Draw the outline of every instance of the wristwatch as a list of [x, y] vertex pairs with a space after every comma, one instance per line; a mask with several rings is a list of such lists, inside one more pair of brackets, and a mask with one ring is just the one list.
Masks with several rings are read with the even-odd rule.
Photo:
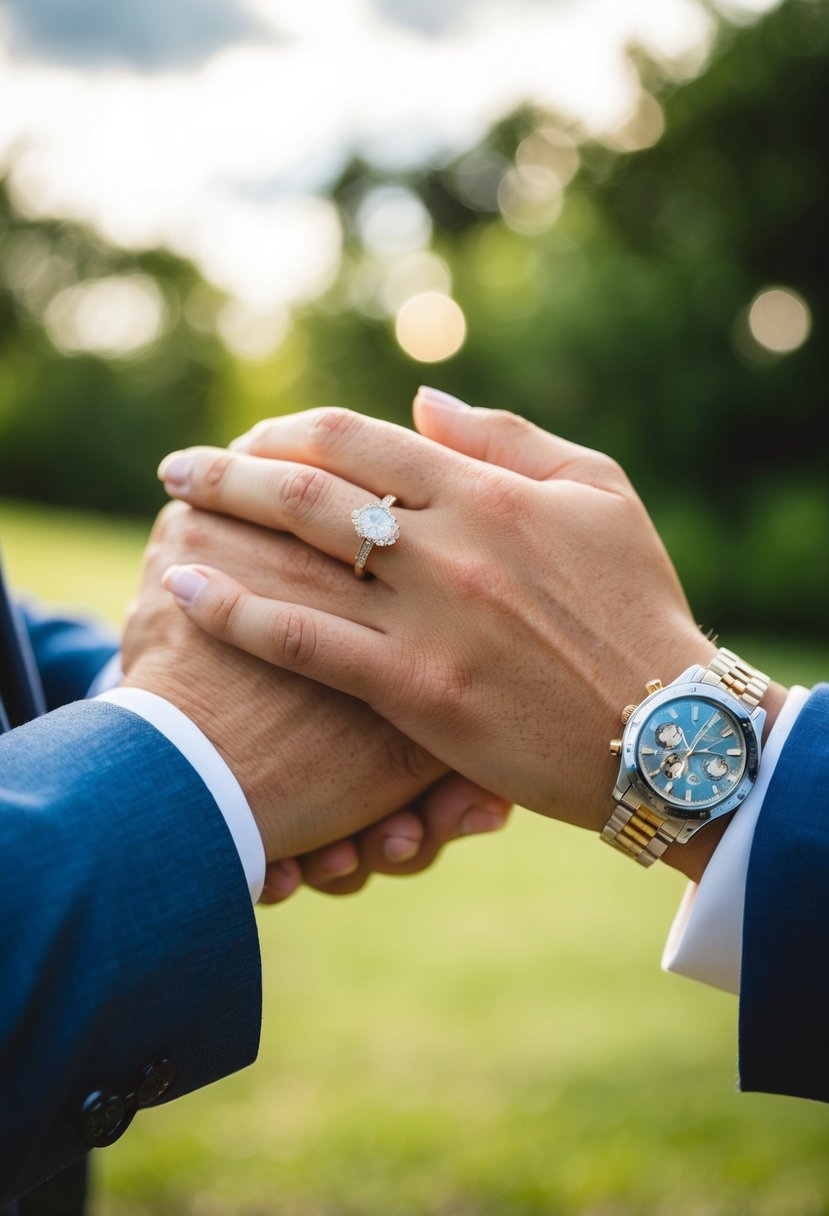
[[666, 687], [656, 678], [646, 683], [646, 698], [638, 705], [628, 705], [621, 714], [626, 726], [622, 738], [610, 741], [611, 754], [620, 756], [620, 771], [613, 793], [616, 807], [600, 837], [644, 866], [650, 866], [673, 843], [684, 844], [704, 825], [735, 809], [746, 798], [756, 780], [766, 711], [759, 705], [769, 685], [769, 677], [722, 647], [707, 666], [692, 666]]

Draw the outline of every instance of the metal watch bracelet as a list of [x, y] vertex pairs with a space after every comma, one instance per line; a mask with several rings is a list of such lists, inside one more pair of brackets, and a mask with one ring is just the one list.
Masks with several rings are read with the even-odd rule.
[[[661, 857], [683, 828], [683, 820], [664, 816], [645, 803], [631, 786], [625, 791], [601, 833], [600, 838], [647, 868]], [[749, 665], [728, 649], [720, 648], [702, 673], [697, 682], [712, 685], [729, 693], [751, 710], [755, 709], [767, 690], [770, 681], [768, 676]]]

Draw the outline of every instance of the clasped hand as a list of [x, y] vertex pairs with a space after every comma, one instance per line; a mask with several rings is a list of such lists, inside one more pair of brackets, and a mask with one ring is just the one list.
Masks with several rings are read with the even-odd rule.
[[[159, 470], [169, 493], [197, 507], [242, 519], [303, 542], [281, 594], [266, 596], [213, 564], [195, 563], [167, 572], [165, 583], [188, 618], [208, 634], [278, 667], [357, 698], [443, 764], [509, 801], [598, 830], [608, 816], [614, 768], [606, 743], [619, 729], [620, 707], [641, 695], [645, 680], [663, 672], [668, 680], [691, 663], [705, 662], [714, 648], [699, 632], [669, 558], [639, 498], [615, 461], [540, 430], [510, 413], [471, 409], [431, 391], [421, 391], [415, 403], [415, 421], [422, 434], [343, 410], [314, 410], [261, 423], [228, 450], [196, 449], [170, 456]], [[401, 537], [393, 548], [374, 550], [367, 581], [354, 578], [355, 539], [351, 511], [388, 493], [396, 494]]]
[[158, 694], [183, 711], [215, 745], [239, 781], [257, 819], [269, 864], [263, 901], [275, 903], [291, 894], [301, 881], [333, 895], [359, 890], [371, 873], [410, 874], [427, 868], [447, 842], [459, 836], [495, 830], [505, 824], [510, 805], [457, 774], [444, 775], [447, 767], [373, 713], [364, 703], [267, 664], [209, 638], [182, 615], [161, 585], [162, 573], [173, 563], [192, 561], [222, 565], [262, 595], [286, 595], [305, 585], [301, 570], [313, 568], [315, 554], [287, 536], [277, 536], [246, 523], [172, 503], [160, 513], [148, 545], [140, 589], [121, 642], [125, 683]]

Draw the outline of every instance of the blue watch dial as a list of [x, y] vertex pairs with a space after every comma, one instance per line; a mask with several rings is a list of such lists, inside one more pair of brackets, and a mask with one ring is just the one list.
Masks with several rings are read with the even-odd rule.
[[740, 724], [724, 707], [699, 696], [685, 696], [672, 699], [654, 709], [641, 725], [636, 742], [636, 763], [643, 780], [665, 802], [676, 808], [676, 814], [689, 816], [718, 804], [731, 796], [745, 774], [748, 758], [746, 741]]

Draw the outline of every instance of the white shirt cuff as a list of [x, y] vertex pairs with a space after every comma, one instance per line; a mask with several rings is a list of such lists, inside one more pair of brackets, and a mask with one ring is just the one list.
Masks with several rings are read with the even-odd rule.
[[96, 699], [113, 703], [138, 715], [154, 727], [170, 741], [195, 770], [211, 794], [224, 818], [238, 852], [252, 900], [255, 904], [261, 895], [264, 884], [266, 861], [262, 839], [245, 795], [231, 770], [205, 735], [182, 711], [160, 696], [137, 688], [117, 688], [99, 695]]
[[781, 753], [793, 725], [809, 695], [809, 690], [795, 685], [790, 691], [763, 748], [759, 770], [753, 789], [731, 821], [707, 865], [700, 882], [688, 885], [668, 936], [662, 959], [662, 970], [678, 973], [735, 994], [739, 994], [742, 950], [743, 917], [749, 859], [756, 825], [767, 790]]

